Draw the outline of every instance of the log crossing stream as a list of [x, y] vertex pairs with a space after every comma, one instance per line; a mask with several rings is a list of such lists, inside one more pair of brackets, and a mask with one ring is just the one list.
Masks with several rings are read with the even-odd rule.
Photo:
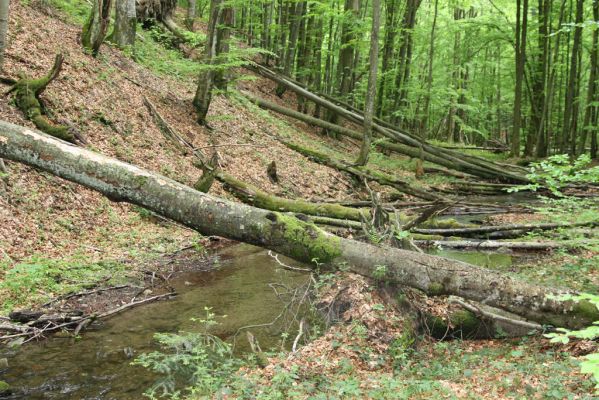
[[[214, 329], [216, 335], [230, 340], [240, 327], [271, 322], [279, 313], [284, 304], [276, 296], [269, 283], [280, 282], [289, 285], [300, 285], [309, 279], [307, 274], [283, 269], [263, 250], [247, 245], [237, 245], [219, 251], [215, 268], [208, 271], [196, 271], [182, 274], [172, 280], [171, 284], [180, 295], [172, 300], [156, 302], [125, 312], [84, 333], [80, 339], [54, 337], [48, 340], [13, 349], [0, 348], [0, 359], [7, 358], [8, 366], [0, 366], [0, 380], [5, 380], [14, 392], [8, 399], [31, 399], [130, 400], [143, 398], [141, 394], [155, 382], [156, 376], [140, 366], [131, 366], [132, 359], [142, 353], [156, 350], [153, 333], [200, 330], [200, 326], [189, 319], [203, 316], [204, 307], [210, 307], [217, 316], [228, 316], [216, 319], [220, 324]], [[430, 250], [439, 255], [463, 260], [483, 266], [508, 267], [519, 260], [512, 254], [439, 250]], [[251, 329], [264, 350], [280, 344], [280, 333], [262, 329]], [[248, 351], [249, 346], [244, 334], [238, 337], [236, 350], [240, 353]], [[299, 265], [287, 259], [279, 258], [292, 265]]]

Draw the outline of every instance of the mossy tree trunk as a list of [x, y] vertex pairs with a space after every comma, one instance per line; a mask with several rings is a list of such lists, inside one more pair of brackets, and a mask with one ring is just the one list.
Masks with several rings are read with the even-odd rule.
[[559, 300], [554, 297], [564, 291], [523, 282], [499, 272], [444, 258], [405, 250], [386, 248], [342, 238], [327, 233], [312, 224], [283, 213], [268, 211], [232, 202], [200, 192], [170, 179], [123, 162], [56, 139], [44, 133], [0, 121], [0, 158], [9, 159], [29, 165], [98, 191], [115, 201], [125, 201], [148, 209], [207, 235], [215, 235], [260, 246], [308, 263], [318, 262], [330, 266], [344, 266], [351, 271], [365, 276], [382, 278], [390, 284], [404, 285], [418, 289], [430, 295], [453, 295], [509, 311], [528, 319], [543, 324], [576, 328], [599, 320], [599, 310], [590, 303]]
[[25, 116], [35, 124], [37, 128], [46, 133], [66, 141], [73, 142], [77, 140], [83, 141], [82, 137], [76, 135], [73, 129], [65, 126], [52, 123], [44, 114], [44, 108], [40, 99], [40, 96], [46, 88], [53, 80], [57, 78], [62, 68], [63, 56], [60, 54], [56, 56], [53, 67], [47, 75], [39, 79], [25, 78], [19, 79], [9, 91], [14, 93], [16, 106], [23, 112]]
[[94, 0], [93, 3], [91, 12], [85, 24], [84, 24], [81, 36], [81, 42], [84, 48], [90, 51], [94, 57], [98, 54], [100, 48], [105, 38], [109, 26], [112, 0]]
[[137, 21], [135, 0], [116, 0], [115, 11], [115, 21], [111, 39], [121, 48], [129, 47], [134, 45], [136, 33]]

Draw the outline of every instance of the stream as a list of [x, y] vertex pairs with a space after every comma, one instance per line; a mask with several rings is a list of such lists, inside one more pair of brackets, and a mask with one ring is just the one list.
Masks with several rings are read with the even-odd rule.
[[[131, 366], [131, 360], [142, 353], [156, 350], [153, 333], [200, 330], [200, 326], [189, 319], [202, 317], [205, 313], [204, 307], [210, 307], [217, 316], [228, 316], [216, 319], [220, 323], [212, 333], [230, 341], [240, 327], [271, 322], [280, 312], [283, 304], [267, 284], [275, 282], [298, 286], [309, 279], [306, 274], [281, 268], [265, 251], [255, 247], [240, 244], [219, 251], [215, 258], [215, 267], [207, 271], [194, 271], [180, 274], [170, 282], [179, 295], [172, 300], [155, 302], [122, 313], [85, 332], [80, 339], [55, 337], [41, 342], [28, 344], [20, 348], [0, 348], [0, 359], [6, 358], [8, 366], [0, 366], [0, 379], [10, 384], [13, 394], [7, 399], [78, 399], [129, 400], [142, 398], [142, 393], [155, 382], [156, 376], [140, 366]], [[508, 267], [518, 262], [518, 256], [508, 253], [471, 252], [431, 249], [430, 253], [479, 265]], [[280, 334], [264, 329], [251, 329], [264, 351], [280, 344]], [[236, 342], [236, 353], [247, 351], [249, 346], [243, 333]], [[299, 264], [280, 256], [281, 261], [291, 265]]]

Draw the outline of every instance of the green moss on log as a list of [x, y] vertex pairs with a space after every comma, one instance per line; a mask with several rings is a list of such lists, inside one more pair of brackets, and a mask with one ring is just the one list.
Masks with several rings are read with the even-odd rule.
[[296, 217], [279, 213], [272, 213], [274, 225], [274, 228], [282, 235], [285, 245], [289, 246], [290, 254], [293, 258], [309, 262], [315, 261], [319, 263], [328, 264], [337, 258], [341, 255], [340, 238], [328, 234], [320, 229], [312, 223], [308, 223], [300, 220]]

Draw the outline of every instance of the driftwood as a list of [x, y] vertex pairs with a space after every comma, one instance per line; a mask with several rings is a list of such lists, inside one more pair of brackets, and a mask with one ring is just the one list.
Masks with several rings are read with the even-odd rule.
[[[383, 248], [334, 236], [323, 231], [313, 224], [305, 222], [287, 214], [263, 210], [229, 201], [202, 193], [170, 179], [126, 163], [56, 139], [41, 132], [21, 127], [5, 122], [0, 122], [0, 157], [29, 165], [100, 192], [114, 200], [125, 201], [148, 209], [207, 235], [215, 235], [260, 246], [308, 263], [317, 260], [319, 264], [332, 267], [343, 264], [352, 272], [369, 277], [377, 276], [390, 284], [403, 285], [420, 290], [429, 295], [452, 295], [508, 311], [537, 323], [574, 328], [587, 325], [599, 319], [599, 310], [588, 301], [561, 300], [555, 296], [568, 291], [531, 284], [501, 273], [454, 260], [398, 249]], [[385, 274], [381, 277], [380, 266], [385, 266]]]

